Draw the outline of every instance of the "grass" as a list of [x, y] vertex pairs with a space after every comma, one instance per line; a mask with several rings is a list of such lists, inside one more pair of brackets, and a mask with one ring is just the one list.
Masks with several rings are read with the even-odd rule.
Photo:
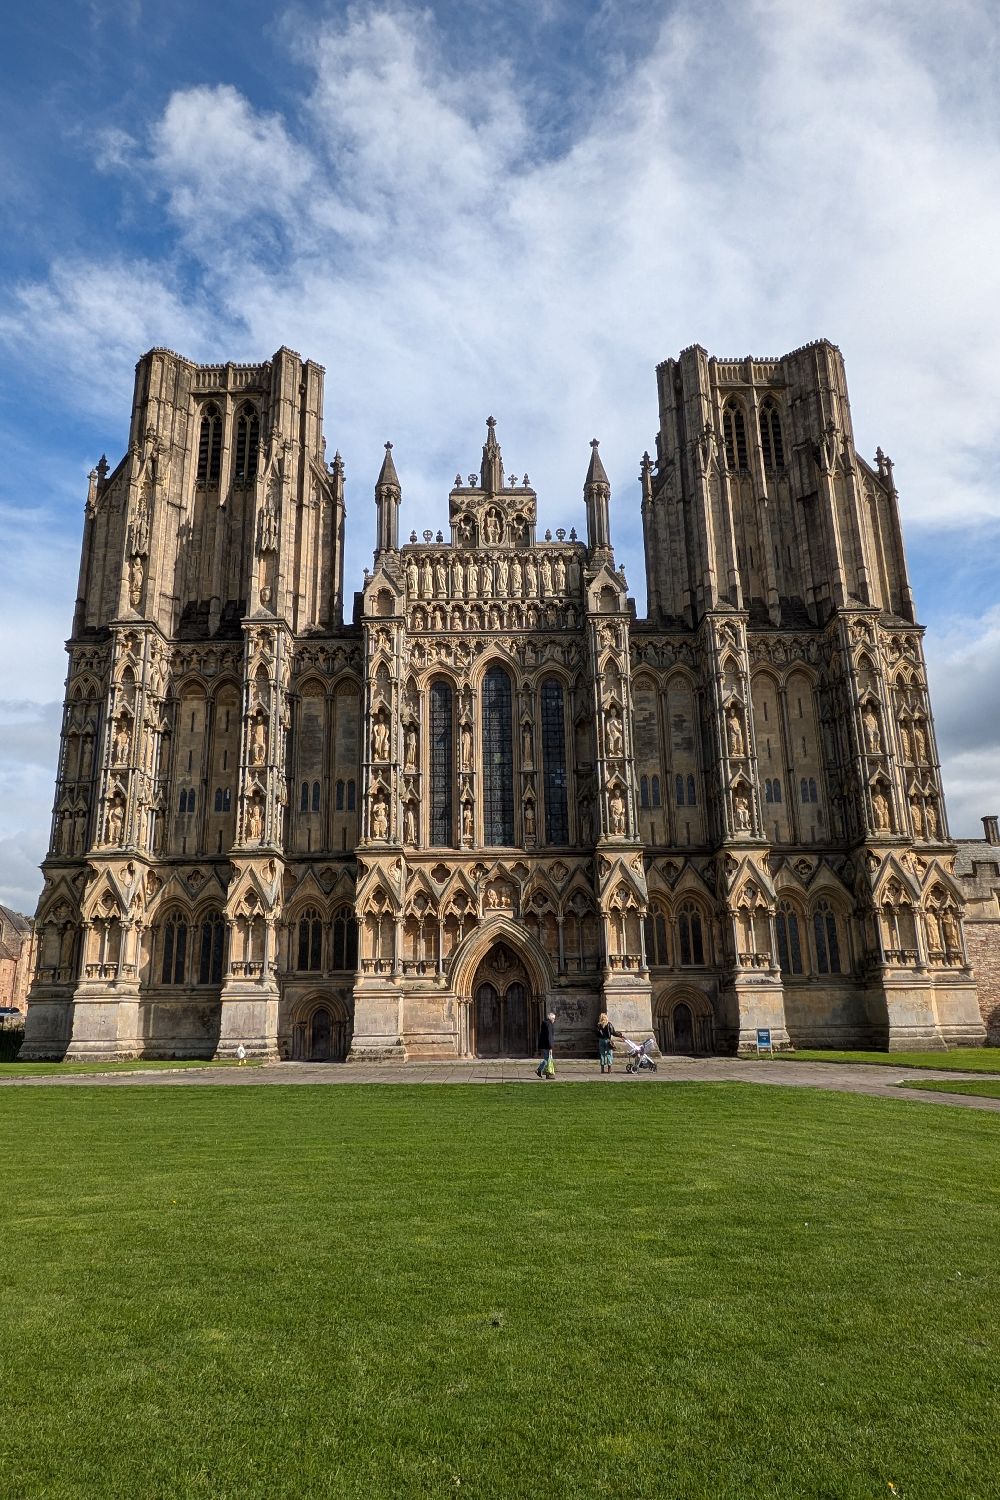
[[837, 1063], [857, 1063], [901, 1067], [928, 1068], [944, 1071], [962, 1071], [1000, 1074], [1000, 1048], [953, 1048], [942, 1052], [930, 1051], [900, 1052], [804, 1049], [800, 1050], [776, 1052], [774, 1056], [780, 1059]]
[[[193, 1068], [239, 1067], [238, 1061], [230, 1060], [165, 1059], [152, 1060], [55, 1062], [12, 1062], [0, 1063], [0, 1077], [62, 1076], [76, 1074], [98, 1074], [155, 1070], [171, 1070]], [[262, 1066], [260, 1060], [247, 1059], [243, 1066]]]
[[922, 1090], [943, 1092], [991, 1098], [1000, 1098], [1000, 1079], [977, 1079], [959, 1081], [949, 1080], [905, 1081], [898, 1085], [902, 1088], [918, 1088]]
[[216, 1500], [441, 1496], [508, 1497], [830, 1497], [925, 1496], [997, 1494], [995, 1439], [1000, 1416], [997, 1122], [988, 1113], [914, 1109], [902, 1102], [777, 1088], [693, 1083], [649, 1090], [415, 1085], [262, 1088], [7, 1090], [0, 1093], [4, 1161], [0, 1219], [1, 1494], [25, 1497], [211, 1497]]

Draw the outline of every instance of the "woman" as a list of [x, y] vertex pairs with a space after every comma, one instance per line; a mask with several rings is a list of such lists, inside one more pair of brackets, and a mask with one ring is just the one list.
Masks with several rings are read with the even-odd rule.
[[601, 1073], [612, 1072], [613, 1050], [613, 1037], [623, 1035], [612, 1026], [606, 1012], [602, 1012], [598, 1018], [597, 1028]]

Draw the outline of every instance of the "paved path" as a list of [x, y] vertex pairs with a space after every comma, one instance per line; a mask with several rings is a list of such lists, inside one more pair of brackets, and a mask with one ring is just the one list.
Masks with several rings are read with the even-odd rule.
[[[935, 1079], [972, 1080], [985, 1075], [878, 1065], [712, 1058], [671, 1058], [661, 1059], [657, 1072], [630, 1078], [619, 1064], [611, 1075], [600, 1075], [596, 1061], [557, 1059], [558, 1081], [605, 1086], [647, 1087], [687, 1081], [734, 1082], [822, 1089], [927, 1104], [1000, 1112], [1000, 1099], [898, 1088], [899, 1082]], [[379, 1083], [386, 1084], [464, 1083], [469, 1084], [519, 1083], [534, 1087], [548, 1087], [535, 1076], [536, 1063], [526, 1059], [500, 1059], [493, 1061], [352, 1066], [333, 1064], [281, 1063], [249, 1068], [154, 1070], [126, 1073], [55, 1075], [0, 1078], [0, 1087], [86, 1087], [96, 1085], [118, 1087], [176, 1087], [210, 1085], [249, 1087], [274, 1085]]]

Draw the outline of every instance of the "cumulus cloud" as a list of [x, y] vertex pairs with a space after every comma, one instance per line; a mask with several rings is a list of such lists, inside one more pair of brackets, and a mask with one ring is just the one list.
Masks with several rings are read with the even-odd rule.
[[[507, 462], [539, 488], [542, 525], [579, 524], [588, 439], [597, 434], [616, 490], [614, 534], [634, 587], [642, 594], [636, 462], [655, 434], [654, 363], [695, 340], [721, 355], [778, 354], [820, 335], [840, 343], [848, 363], [858, 447], [892, 452], [909, 528], [968, 528], [1000, 515], [993, 365], [1000, 327], [1000, 150], [992, 15], [974, 0], [955, 0], [946, 13], [919, 0], [754, 0], [707, 7], [688, 0], [663, 8], [606, 0], [580, 29], [573, 61], [549, 68], [542, 46], [559, 44], [577, 9], [554, 0], [544, 9], [514, 6], [502, 28], [489, 8], [470, 3], [454, 13], [371, 3], [324, 20], [289, 9], [278, 32], [301, 72], [294, 104], [255, 105], [231, 78], [174, 89], [152, 117], [100, 136], [96, 148], [106, 173], [128, 174], [158, 241], [134, 259], [121, 250], [56, 261], [47, 277], [18, 285], [0, 315], [0, 336], [60, 393], [124, 432], [136, 355], [155, 342], [197, 357], [259, 358], [286, 342], [327, 365], [327, 435], [348, 461], [348, 597], [371, 548], [371, 492], [385, 438], [392, 437], [404, 491], [404, 527], [440, 526], [451, 476], [476, 466], [485, 414], [495, 411]], [[994, 661], [990, 632], [973, 626], [975, 648], [962, 673], [937, 652], [935, 699], [956, 831], [987, 794], [999, 734], [978, 711], [980, 674]]]

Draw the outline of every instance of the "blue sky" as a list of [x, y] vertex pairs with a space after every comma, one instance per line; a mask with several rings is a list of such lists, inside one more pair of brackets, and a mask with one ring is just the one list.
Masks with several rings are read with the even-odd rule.
[[86, 475], [102, 451], [115, 463], [126, 439], [134, 361], [147, 346], [164, 343], [194, 358], [258, 359], [286, 343], [327, 366], [326, 435], [348, 465], [348, 598], [371, 554], [373, 481], [389, 437], [404, 488], [404, 528], [442, 525], [452, 476], [476, 466], [486, 413], [495, 412], [508, 467], [532, 475], [543, 525], [579, 525], [589, 439], [598, 435], [614, 487], [613, 536], [641, 605], [637, 462], [655, 436], [655, 363], [696, 340], [718, 355], [778, 354], [825, 335], [845, 351], [858, 447], [870, 457], [879, 443], [896, 461], [910, 563], [927, 645], [953, 834], [976, 834], [979, 814], [1000, 809], [1000, 484], [996, 352], [1000, 343], [1000, 56], [994, 8], [986, 3], [858, 0], [696, 0], [407, 5], [41, 2], [7, 16], [0, 96], [0, 195], [5, 217], [0, 284], [0, 434], [7, 456], [0, 487], [0, 901], [31, 909], [47, 834], [66, 636], [71, 615]]

